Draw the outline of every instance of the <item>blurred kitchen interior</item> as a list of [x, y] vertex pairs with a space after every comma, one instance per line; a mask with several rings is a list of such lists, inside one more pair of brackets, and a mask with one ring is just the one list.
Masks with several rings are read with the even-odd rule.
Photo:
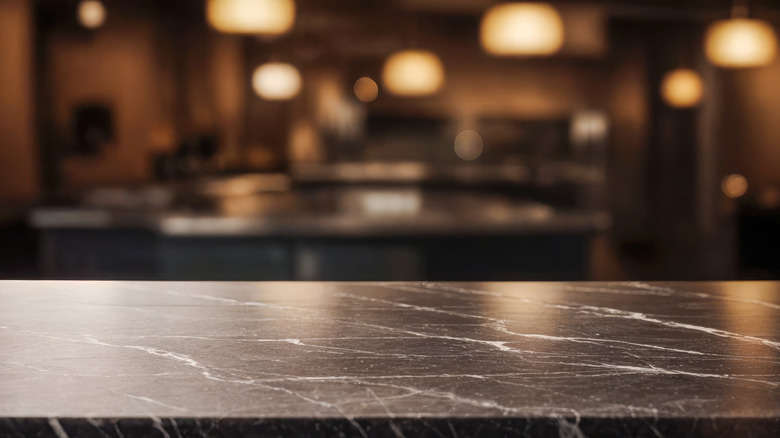
[[[621, 280], [780, 279], [780, 61], [775, 55], [780, 6], [776, 0], [609, 0], [506, 5], [482, 0], [103, 0], [0, 0], [0, 277], [9, 278], [224, 280]], [[741, 46], [728, 53], [732, 29]]]

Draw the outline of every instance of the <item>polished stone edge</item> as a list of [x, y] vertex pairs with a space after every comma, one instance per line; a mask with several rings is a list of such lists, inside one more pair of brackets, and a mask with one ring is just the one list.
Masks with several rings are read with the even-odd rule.
[[297, 418], [223, 418], [149, 418], [0, 418], [0, 437], [26, 437], [31, 436], [48, 438], [81, 437], [209, 437], [232, 436], [383, 437], [413, 436], [418, 437], [499, 437], [518, 436], [543, 437], [672, 437], [676, 436], [695, 437], [732, 437], [736, 436], [767, 437], [780, 437], [780, 418], [656, 418], [648, 417], [618, 418], [578, 418], [573, 417], [547, 418], [409, 418], [356, 419], [336, 418], [307, 419]]

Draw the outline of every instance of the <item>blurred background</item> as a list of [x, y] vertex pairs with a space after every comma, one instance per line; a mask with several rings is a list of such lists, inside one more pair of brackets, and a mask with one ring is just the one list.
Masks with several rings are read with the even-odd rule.
[[0, 278], [195, 280], [673, 280], [780, 279], [780, 60], [776, 57], [780, 4], [775, 0], [620, 0], [517, 3], [471, 0], [0, 0]]

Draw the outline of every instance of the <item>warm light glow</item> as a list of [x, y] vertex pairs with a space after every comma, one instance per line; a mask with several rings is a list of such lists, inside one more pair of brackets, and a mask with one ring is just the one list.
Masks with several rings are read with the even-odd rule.
[[748, 182], [746, 178], [739, 174], [731, 174], [724, 178], [721, 185], [723, 193], [730, 198], [738, 198], [744, 195], [748, 189]]
[[418, 96], [432, 94], [440, 89], [444, 81], [444, 70], [440, 59], [432, 52], [421, 50], [405, 50], [392, 55], [385, 61], [383, 72], [383, 82], [389, 92], [402, 96]]
[[105, 22], [107, 13], [104, 5], [100, 1], [94, 0], [86, 0], [78, 3], [77, 14], [78, 21], [81, 25], [89, 29], [95, 29], [101, 27]]
[[295, 4], [293, 0], [209, 0], [207, 4], [207, 17], [210, 24], [219, 31], [229, 33], [275, 35], [281, 34], [290, 30], [295, 20]]
[[701, 78], [696, 71], [689, 69], [677, 69], [667, 73], [663, 78], [661, 85], [661, 94], [665, 102], [672, 107], [683, 108], [697, 106], [703, 95], [703, 86]]
[[470, 161], [477, 158], [482, 154], [483, 148], [483, 139], [478, 132], [471, 130], [464, 130], [457, 135], [454, 142], [454, 149], [457, 156], [463, 160]]
[[372, 192], [360, 193], [360, 209], [362, 213], [370, 215], [413, 215], [419, 213], [423, 203], [421, 193], [415, 190], [383, 191], [380, 190]]
[[608, 117], [604, 112], [596, 110], [580, 110], [573, 114], [571, 122], [570, 137], [573, 143], [577, 145], [589, 144], [603, 141], [607, 137], [609, 128], [609, 121]]
[[290, 190], [291, 181], [288, 176], [278, 173], [271, 173], [267, 174], [249, 174], [233, 177], [227, 177], [214, 179], [202, 183], [199, 187], [202, 193], [208, 196], [224, 198], [225, 197], [241, 197], [266, 192], [281, 192]]
[[765, 208], [777, 209], [780, 205], [780, 189], [777, 187], [769, 187], [764, 190], [761, 193], [758, 200], [760, 205]]
[[414, 188], [404, 189], [368, 189], [355, 188], [345, 190], [339, 198], [340, 210], [351, 213], [359, 213], [368, 216], [379, 217], [386, 216], [415, 215], [419, 213], [423, 205], [423, 196], [419, 189]]
[[354, 92], [358, 99], [364, 102], [371, 102], [375, 100], [378, 96], [378, 86], [376, 82], [372, 79], [368, 77], [361, 77], [355, 82], [354, 87]]
[[507, 3], [491, 7], [482, 18], [480, 33], [482, 46], [489, 53], [495, 55], [552, 55], [561, 49], [564, 39], [564, 27], [560, 15], [554, 7], [545, 3]]
[[299, 72], [293, 65], [285, 63], [268, 63], [260, 66], [254, 71], [252, 79], [252, 86], [257, 95], [268, 100], [285, 100], [293, 98], [299, 93], [301, 86], [301, 78]]
[[768, 23], [761, 20], [738, 18], [737, 19], [721, 20], [712, 23], [707, 30], [705, 40], [705, 51], [707, 56], [712, 63], [719, 66], [735, 68], [764, 66], [772, 62], [776, 54], [777, 48], [777, 42], [774, 28]]

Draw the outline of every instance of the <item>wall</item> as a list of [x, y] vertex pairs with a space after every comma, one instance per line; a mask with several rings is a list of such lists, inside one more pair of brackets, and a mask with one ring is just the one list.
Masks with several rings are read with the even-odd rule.
[[[244, 74], [241, 40], [216, 34], [207, 30], [200, 16], [179, 15], [174, 11], [158, 11], [142, 4], [110, 3], [106, 25], [93, 31], [81, 28], [62, 11], [57, 17], [52, 27], [42, 34], [47, 93], [45, 118], [52, 133], [47, 145], [60, 160], [58, 188], [70, 189], [103, 185], [123, 185], [149, 182], [153, 177], [153, 158], [156, 154], [172, 151], [189, 136], [214, 131], [222, 139], [224, 155], [228, 160], [237, 161], [243, 126]], [[114, 139], [93, 156], [76, 156], [69, 153], [73, 139], [72, 126], [73, 111], [79, 105], [92, 103], [105, 104], [113, 109]]]
[[612, 60], [613, 71], [606, 79], [599, 82], [609, 85], [609, 112], [612, 123], [608, 172], [608, 186], [610, 203], [614, 224], [613, 233], [621, 239], [642, 239], [647, 237], [648, 221], [648, 205], [645, 201], [647, 194], [647, 139], [649, 132], [649, 119], [650, 115], [649, 102], [651, 92], [648, 88], [646, 49], [643, 39], [635, 33], [633, 24], [624, 24], [618, 31], [625, 36], [615, 44]]
[[2, 0], [0, 4], [0, 208], [6, 202], [27, 201], [32, 200], [38, 193], [38, 179], [36, 161], [33, 104], [32, 14], [30, 1], [25, 0]]
[[71, 127], [73, 110], [77, 105], [95, 103], [106, 104], [113, 110], [114, 124], [114, 141], [102, 148], [98, 156], [68, 157], [63, 160], [61, 169], [64, 187], [78, 187], [96, 184], [117, 184], [141, 182], [149, 178], [152, 147], [150, 139], [153, 131], [172, 123], [169, 92], [156, 62], [155, 29], [148, 23], [109, 15], [109, 20], [104, 27], [93, 32], [64, 26], [53, 31], [48, 37], [48, 73], [50, 80], [50, 111], [56, 134], [54, 147], [65, 153], [73, 137]]
[[722, 169], [723, 175], [734, 172], [743, 174], [749, 181], [751, 193], [758, 194], [770, 187], [780, 187], [780, 118], [780, 57], [772, 65], [761, 68], [738, 71], [723, 71], [721, 75], [723, 79], [721, 128], [724, 157]]

